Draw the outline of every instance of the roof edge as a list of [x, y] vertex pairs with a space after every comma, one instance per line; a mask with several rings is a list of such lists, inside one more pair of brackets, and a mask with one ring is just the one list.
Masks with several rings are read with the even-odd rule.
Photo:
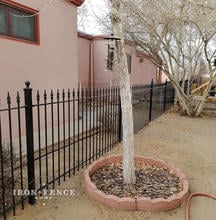
[[77, 6], [81, 6], [84, 2], [86, 0], [70, 0], [71, 2]]
[[88, 34], [78, 31], [78, 37], [83, 38], [90, 40], [106, 40], [104, 39], [108, 36], [102, 35], [92, 35]]
[[[110, 37], [107, 35], [92, 35], [84, 33], [80, 31], [78, 31], [78, 37], [83, 38], [89, 40], [106, 40], [106, 37]], [[145, 52], [138, 49], [134, 49], [136, 50], [136, 56], [141, 58], [145, 58], [151, 61], [153, 61], [154, 60], [152, 56], [146, 53]], [[125, 44], [127, 44], [127, 45], [135, 47], [135, 42], [131, 41], [133, 40], [124, 39]]]

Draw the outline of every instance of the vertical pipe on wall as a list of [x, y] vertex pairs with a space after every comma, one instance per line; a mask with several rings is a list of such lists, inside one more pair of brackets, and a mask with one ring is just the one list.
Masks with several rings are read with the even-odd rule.
[[88, 85], [89, 89], [90, 89], [94, 88], [95, 84], [94, 79], [94, 39], [91, 39], [89, 49], [89, 81]]

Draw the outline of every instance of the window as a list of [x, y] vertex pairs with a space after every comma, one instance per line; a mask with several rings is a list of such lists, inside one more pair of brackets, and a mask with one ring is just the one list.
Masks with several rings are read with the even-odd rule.
[[108, 44], [107, 60], [107, 70], [113, 70], [114, 56], [114, 47], [112, 47], [112, 46]]
[[128, 72], [131, 73], [131, 55], [127, 54], [126, 55], [128, 68]]
[[0, 35], [5, 36], [11, 38], [19, 39], [25, 41], [33, 43], [38, 43], [38, 33], [37, 29], [38, 23], [38, 15], [36, 15], [37, 11], [34, 11], [30, 9], [24, 9], [28, 7], [25, 7], [21, 8], [21, 6], [17, 7], [15, 2], [14, 5], [10, 5], [5, 3], [0, 3]]

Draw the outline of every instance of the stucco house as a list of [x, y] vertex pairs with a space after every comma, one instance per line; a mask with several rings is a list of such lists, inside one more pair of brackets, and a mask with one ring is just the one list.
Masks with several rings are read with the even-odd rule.
[[77, 52], [78, 48], [77, 25], [77, 7], [82, 4], [85, 0], [63, 0], [59, 1], [49, 0], [0, 0], [0, 72], [1, 76], [0, 89], [0, 99], [4, 98], [9, 90], [12, 94], [18, 90], [22, 91], [25, 80], [29, 80], [32, 87], [36, 90], [63, 88], [70, 88], [78, 84], [78, 59]]
[[[110, 85], [118, 85], [118, 75], [117, 62], [114, 56], [114, 51], [115, 49], [113, 40], [107, 40], [105, 36], [93, 36], [81, 33], [78, 33], [79, 38], [78, 41], [78, 55], [79, 77], [79, 81], [83, 87], [94, 87]], [[160, 83], [162, 79], [161, 73], [157, 67], [153, 64], [151, 57], [144, 53], [136, 49], [132, 41], [125, 41], [125, 45], [126, 49], [128, 65], [130, 75], [131, 85], [137, 85], [150, 84], [152, 78], [155, 82]]]

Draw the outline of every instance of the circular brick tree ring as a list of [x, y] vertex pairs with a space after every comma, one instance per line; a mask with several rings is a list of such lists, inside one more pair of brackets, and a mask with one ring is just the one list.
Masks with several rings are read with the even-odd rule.
[[166, 199], [162, 198], [152, 199], [145, 197], [133, 198], [127, 197], [121, 198], [114, 195], [107, 195], [101, 191], [97, 189], [96, 185], [91, 181], [91, 175], [97, 170], [109, 164], [117, 162], [122, 160], [122, 155], [110, 155], [112, 156], [105, 157], [93, 162], [84, 173], [84, 177], [85, 189], [88, 194], [95, 199], [100, 202], [106, 205], [116, 208], [126, 210], [134, 210], [157, 211], [163, 211], [173, 209], [178, 207], [187, 199], [188, 195], [189, 185], [188, 181], [185, 176], [180, 170], [181, 169], [175, 168], [171, 163], [166, 163], [161, 160], [157, 160], [150, 157], [138, 156], [135, 157], [135, 161], [137, 161], [149, 164], [159, 168], [163, 167], [166, 168], [177, 177], [178, 177], [182, 185], [182, 191], [169, 197]]

